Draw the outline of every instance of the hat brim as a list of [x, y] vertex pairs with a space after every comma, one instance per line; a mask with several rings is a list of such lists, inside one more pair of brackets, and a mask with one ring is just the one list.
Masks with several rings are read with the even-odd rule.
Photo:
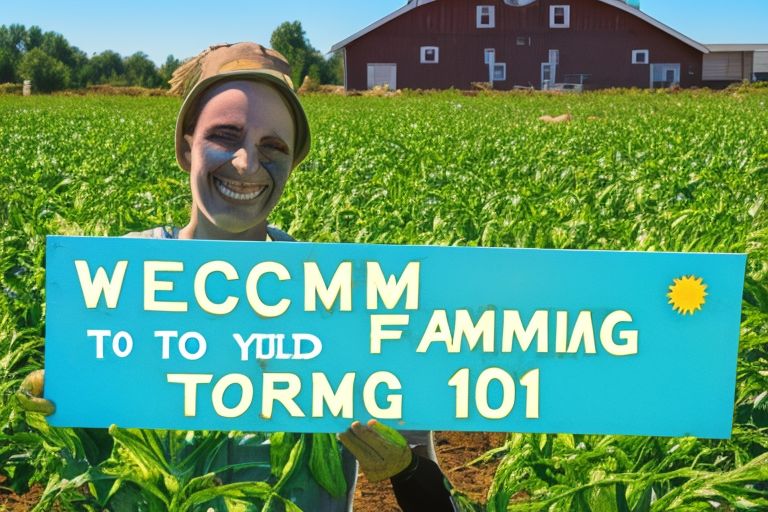
[[185, 121], [188, 113], [196, 104], [204, 92], [217, 83], [236, 80], [249, 80], [273, 85], [285, 100], [289, 107], [295, 123], [296, 134], [294, 148], [293, 166], [296, 167], [308, 154], [310, 147], [310, 131], [309, 124], [304, 111], [295, 92], [286, 84], [284, 75], [276, 71], [266, 69], [262, 70], [239, 70], [220, 73], [205, 79], [196, 84], [184, 100], [176, 120], [175, 141], [176, 160], [179, 166], [189, 173], [191, 164], [184, 152], [185, 142], [183, 138]]

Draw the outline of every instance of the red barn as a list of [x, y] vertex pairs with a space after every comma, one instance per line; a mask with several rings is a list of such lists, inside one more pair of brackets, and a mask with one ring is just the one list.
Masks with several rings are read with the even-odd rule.
[[622, 0], [412, 0], [403, 7], [332, 47], [332, 51], [343, 51], [345, 62], [345, 88], [362, 90], [386, 83], [390, 88], [469, 89], [473, 82], [492, 82], [495, 89], [511, 89], [516, 86], [542, 88], [553, 87], [557, 84], [580, 84], [586, 89], [613, 87], [665, 87], [676, 83], [684, 87], [702, 85], [702, 62], [708, 48], [656, 20]]

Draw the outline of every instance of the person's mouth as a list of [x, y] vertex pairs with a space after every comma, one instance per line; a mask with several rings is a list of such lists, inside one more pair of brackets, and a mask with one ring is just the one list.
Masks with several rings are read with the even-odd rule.
[[267, 189], [267, 185], [262, 184], [248, 183], [237, 181], [229, 180], [215, 176], [213, 176], [213, 181], [218, 191], [226, 197], [240, 201], [251, 201], [258, 197]]

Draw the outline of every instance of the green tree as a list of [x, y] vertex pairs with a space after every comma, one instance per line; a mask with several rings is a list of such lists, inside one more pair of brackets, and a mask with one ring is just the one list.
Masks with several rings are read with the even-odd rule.
[[63, 35], [50, 31], [42, 34], [39, 39], [39, 48], [51, 57], [60, 61], [66, 65], [70, 71], [70, 85], [74, 86], [78, 86], [82, 85], [81, 77], [83, 68], [86, 64], [88, 60], [86, 54], [76, 47], [71, 46], [67, 39]]
[[40, 47], [43, 39], [43, 33], [42, 29], [38, 26], [32, 26], [26, 30], [23, 39], [24, 50], [27, 51]]
[[106, 83], [121, 84], [125, 84], [124, 71], [124, 65], [122, 57], [117, 53], [111, 50], [107, 50], [99, 54], [93, 55], [83, 69], [81, 76], [81, 80], [83, 84], [102, 84]]
[[16, 60], [11, 52], [6, 48], [0, 47], [0, 83], [17, 82], [16, 73]]
[[337, 72], [332, 69], [337, 65], [337, 61], [326, 61], [322, 54], [311, 45], [300, 22], [295, 20], [294, 22], [283, 22], [274, 30], [270, 39], [270, 43], [273, 48], [283, 54], [288, 60], [292, 68], [292, 79], [296, 88], [300, 87], [306, 75], [321, 83], [341, 83]]
[[75, 67], [77, 59], [75, 55], [76, 51], [62, 35], [54, 32], [45, 32], [40, 38], [38, 47], [50, 56], [62, 62], [69, 67]]
[[66, 88], [69, 82], [70, 76], [70, 72], [66, 65], [60, 61], [48, 55], [38, 47], [25, 53], [19, 62], [18, 73], [21, 78], [27, 80], [31, 80], [34, 89], [43, 92], [49, 92]]
[[162, 86], [168, 89], [169, 85], [168, 83], [174, 71], [181, 65], [181, 61], [177, 59], [172, 55], [169, 55], [166, 60], [164, 64], [159, 68], [158, 73], [162, 81]]
[[25, 48], [26, 30], [24, 25], [16, 24], [12, 24], [8, 26], [0, 26], [0, 47], [4, 48], [8, 50], [17, 57], [20, 57]]
[[162, 80], [158, 73], [157, 69], [154, 63], [149, 59], [147, 55], [141, 52], [137, 52], [132, 55], [124, 59], [124, 64], [125, 78], [128, 84], [144, 87], [160, 87]]
[[23, 25], [13, 24], [9, 26], [4, 25], [0, 26], [0, 83], [10, 82], [14, 82], [18, 81], [17, 67], [22, 55], [25, 45], [25, 38], [26, 30]]
[[284, 22], [277, 27], [273, 32], [270, 39], [270, 43], [272, 48], [283, 54], [291, 65], [292, 69], [292, 79], [295, 87], [297, 88], [301, 85], [303, 78], [308, 70], [309, 66], [307, 62], [309, 53], [313, 50], [307, 39], [301, 23], [298, 20], [293, 22]]
[[322, 77], [322, 83], [327, 84], [342, 85], [344, 81], [344, 63], [343, 54], [340, 52], [334, 52], [325, 62], [324, 73]]

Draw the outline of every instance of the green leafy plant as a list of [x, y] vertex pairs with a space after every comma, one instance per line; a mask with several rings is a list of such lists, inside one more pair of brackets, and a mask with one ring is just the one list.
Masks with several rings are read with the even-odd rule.
[[[632, 437], [510, 434], [506, 443], [478, 462], [502, 459], [488, 498], [488, 510], [644, 511], [683, 510], [765, 510], [768, 433], [768, 217], [764, 201], [768, 187], [768, 90], [742, 88], [721, 93], [621, 91], [567, 95], [481, 93], [470, 97], [457, 92], [376, 97], [307, 96], [303, 100], [314, 131], [311, 157], [295, 172], [271, 221], [301, 240], [318, 241], [585, 249], [744, 252], [748, 254], [732, 439], [725, 441]], [[39, 511], [55, 505], [63, 510], [122, 510], [139, 501], [146, 510], [197, 509], [216, 502], [235, 509], [248, 497], [293, 510], [280, 491], [299, 467], [312, 466], [316, 478], [333, 494], [341, 491], [337, 473], [325, 475], [316, 461], [339, 450], [332, 438], [274, 434], [271, 465], [264, 479], [246, 484], [222, 484], [220, 477], [232, 468], [210, 457], [230, 437], [220, 433], [152, 432], [112, 429], [106, 452], [90, 431], [50, 428], [39, 415], [21, 413], [12, 397], [24, 376], [43, 365], [45, 235], [117, 235], [161, 225], [183, 225], [189, 214], [188, 177], [175, 166], [172, 136], [179, 99], [163, 97], [0, 97], [0, 359], [0, 471], [6, 488], [21, 493], [37, 483], [46, 487]], [[539, 122], [539, 116], [569, 112], [573, 120], [555, 125]], [[456, 490], [465, 509], [482, 508]]]

